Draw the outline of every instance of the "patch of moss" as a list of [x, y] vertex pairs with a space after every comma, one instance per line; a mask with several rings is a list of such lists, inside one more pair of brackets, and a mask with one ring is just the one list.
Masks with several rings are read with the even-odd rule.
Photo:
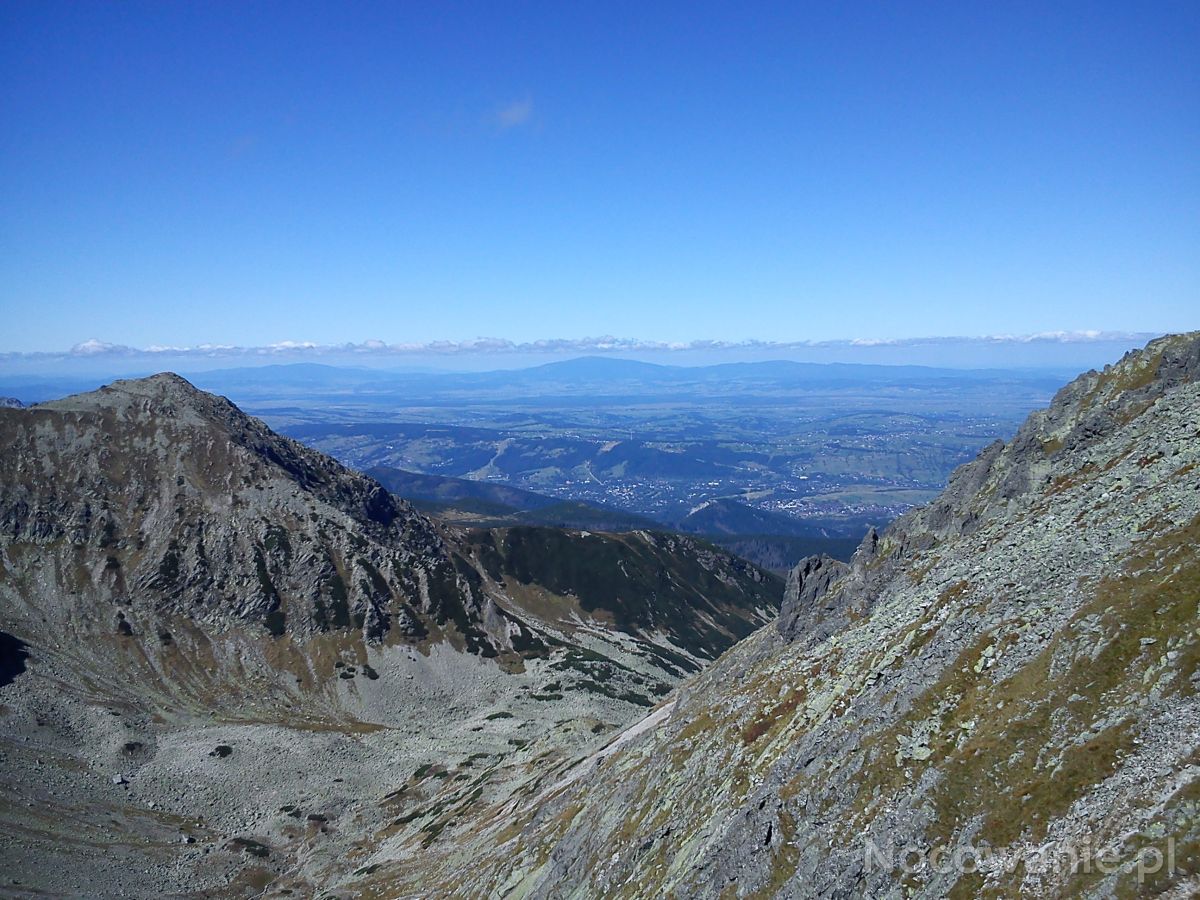
[[804, 689], [793, 688], [785, 699], [767, 709], [742, 729], [741, 735], [743, 744], [749, 746], [775, 729], [777, 725], [781, 726], [792, 720], [798, 707], [805, 701], [807, 694]]
[[1044, 455], [1048, 456], [1052, 456], [1060, 451], [1064, 444], [1063, 439], [1057, 437], [1052, 439], [1041, 441], [1041, 447]]
[[247, 838], [238, 837], [231, 840], [231, 845], [235, 848], [239, 849], [248, 854], [260, 858], [267, 858], [270, 853], [269, 848], [260, 842]]

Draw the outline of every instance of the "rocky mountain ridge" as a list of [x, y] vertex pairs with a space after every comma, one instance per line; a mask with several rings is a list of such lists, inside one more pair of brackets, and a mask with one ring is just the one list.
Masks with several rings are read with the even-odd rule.
[[940, 498], [866, 540], [847, 569], [810, 559], [793, 576], [778, 628], [763, 629], [731, 650], [605, 750], [574, 766], [532, 804], [512, 804], [439, 855], [392, 863], [346, 886], [353, 896], [396, 895], [418, 888], [457, 896], [788, 897], [1192, 896], [1200, 887], [1200, 559], [1200, 332], [1161, 339], [1102, 371], [1081, 375], [1006, 443], [994, 445], [957, 472]]
[[[394, 630], [411, 639], [448, 625], [471, 650], [490, 657], [521, 652], [514, 647], [532, 639], [527, 628], [496, 602], [504, 588], [489, 580], [491, 566], [477, 558], [479, 548], [496, 546], [490, 534], [440, 527], [367, 477], [270, 430], [223, 399], [200, 392], [178, 376], [165, 374], [9, 414], [0, 421], [6, 449], [0, 470], [5, 488], [0, 513], [0, 533], [16, 548], [68, 546], [97, 566], [90, 589], [105, 597], [132, 629], [139, 614], [181, 615], [219, 630], [255, 621], [275, 635], [299, 639], [350, 628], [368, 641], [385, 639]], [[709, 563], [720, 581], [753, 589], [771, 582], [736, 560], [692, 542], [645, 532], [618, 545], [644, 548], [649, 565], [662, 565], [657, 552], [686, 552]], [[738, 624], [722, 610], [713, 609], [712, 653]], [[548, 531], [512, 529], [498, 532], [502, 543]], [[664, 602], [673, 589], [694, 587], [676, 579], [661, 586]], [[568, 594], [586, 586], [586, 578], [560, 585]], [[613, 539], [596, 534], [591, 542], [615, 547]]]

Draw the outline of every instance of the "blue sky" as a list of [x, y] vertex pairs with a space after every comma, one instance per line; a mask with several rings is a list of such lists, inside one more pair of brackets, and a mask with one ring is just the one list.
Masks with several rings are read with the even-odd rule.
[[1159, 332], [1200, 327], [1200, 4], [1192, 3], [1001, 3], [572, 4], [4, 3], [0, 15], [0, 313], [5, 324], [0, 351], [60, 350], [91, 338], [139, 347], [158, 345], [461, 341], [484, 335], [517, 341], [609, 335], [658, 341], [767, 339], [776, 341], [1005, 334], [1087, 329]]

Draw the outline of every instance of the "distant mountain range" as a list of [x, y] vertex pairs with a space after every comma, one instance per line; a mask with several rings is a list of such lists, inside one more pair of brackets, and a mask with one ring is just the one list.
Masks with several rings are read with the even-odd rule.
[[[543, 364], [528, 368], [466, 373], [415, 372], [310, 363], [295, 363], [208, 370], [190, 373], [189, 378], [203, 389], [224, 394], [238, 402], [251, 402], [342, 398], [364, 403], [468, 398], [478, 402], [492, 395], [533, 390], [536, 397], [640, 393], [666, 390], [724, 394], [784, 389], [808, 389], [869, 385], [977, 383], [1014, 381], [1056, 387], [1068, 374], [1066, 369], [968, 369], [845, 363], [805, 363], [779, 360], [696, 366], [665, 365], [625, 359], [594, 356]], [[0, 375], [0, 390], [29, 404], [96, 388], [119, 373], [108, 376]]]
[[194, 371], [197, 365], [212, 366], [219, 359], [225, 368], [271, 360], [281, 364], [329, 363], [338, 366], [444, 370], [449, 368], [476, 371], [503, 366], [512, 368], [591, 355], [694, 366], [771, 359], [794, 360], [813, 363], [902, 364], [951, 367], [1054, 366], [1077, 370], [1099, 365], [1143, 344], [1156, 333], [1058, 331], [1021, 335], [935, 336], [886, 339], [768, 340], [697, 340], [683, 343], [619, 337], [561, 338], [522, 342], [496, 338], [393, 344], [378, 340], [333, 345], [287, 341], [261, 346], [210, 345], [140, 348], [91, 339], [59, 352], [0, 352], [0, 364], [20, 365], [28, 369], [69, 367], [96, 372], [107, 367], [124, 366], [127, 373], [136, 369]]
[[505, 399], [517, 393], [526, 401], [537, 398], [585, 397], [592, 401], [608, 396], [655, 395], [753, 396], [764, 391], [831, 389], [869, 385], [882, 389], [914, 385], [928, 389], [949, 384], [1018, 382], [1055, 388], [1068, 374], [1060, 370], [979, 370], [855, 364], [826, 364], [773, 361], [696, 366], [673, 366], [604, 357], [586, 357], [521, 369], [471, 373], [394, 373], [303, 364], [197, 373], [194, 377], [199, 385], [246, 400], [262, 398], [285, 399], [291, 391], [303, 398], [311, 390], [334, 395], [348, 391], [359, 400], [447, 401]]

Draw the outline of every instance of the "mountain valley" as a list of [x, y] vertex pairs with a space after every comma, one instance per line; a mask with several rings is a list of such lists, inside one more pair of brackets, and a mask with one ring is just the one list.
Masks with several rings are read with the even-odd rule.
[[[932, 500], [863, 537], [849, 561], [812, 555], [782, 580], [698, 538], [644, 529], [619, 532], [427, 517], [374, 480], [286, 437], [173, 375], [160, 375], [25, 409], [0, 410], [0, 781], [0, 858], [11, 896], [519, 897], [1190, 896], [1200, 887], [1200, 607], [1200, 333], [1166, 337], [1064, 387], [1009, 440], [990, 443]], [[544, 509], [537, 498], [401, 473], [393, 476], [451, 505], [480, 501], [485, 518]]]

